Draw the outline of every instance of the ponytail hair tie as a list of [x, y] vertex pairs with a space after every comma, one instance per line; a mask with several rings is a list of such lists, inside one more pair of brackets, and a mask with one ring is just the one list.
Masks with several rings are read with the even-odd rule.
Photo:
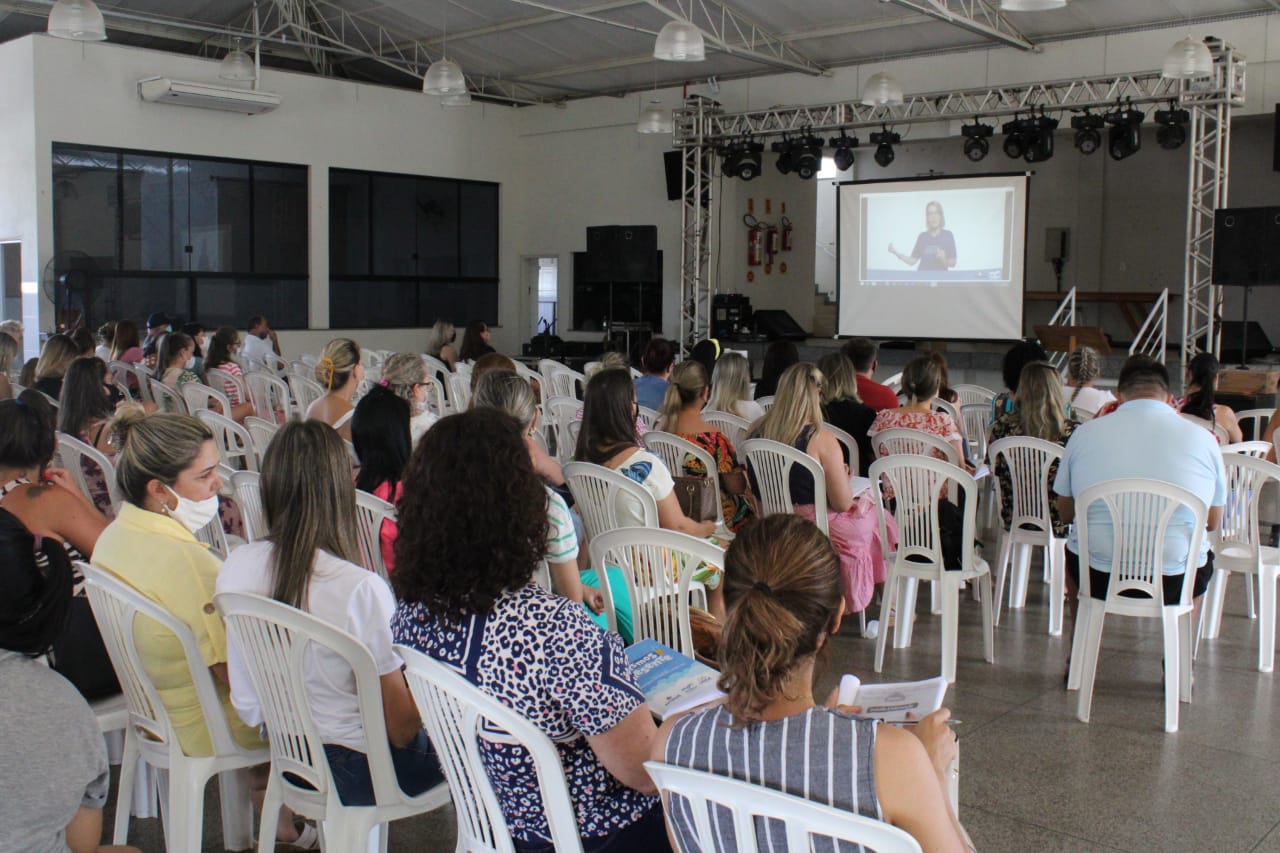
[[322, 367], [327, 365], [328, 370], [327, 375], [326, 388], [327, 392], [332, 390], [332, 385], [336, 371], [336, 365], [332, 358], [326, 356], [321, 358], [318, 363]]
[[381, 387], [385, 388], [389, 387], [389, 382], [385, 379], [381, 379], [377, 384]]
[[771, 596], [773, 595], [773, 591], [769, 584], [763, 581], [758, 581], [754, 583], [752, 588]]

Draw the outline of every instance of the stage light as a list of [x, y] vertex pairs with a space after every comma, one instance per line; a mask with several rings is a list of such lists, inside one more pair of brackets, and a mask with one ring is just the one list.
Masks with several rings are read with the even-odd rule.
[[1074, 146], [1083, 154], [1087, 155], [1095, 153], [1101, 145], [1101, 129], [1105, 124], [1104, 117], [1086, 112], [1082, 115], [1072, 117], [1071, 126], [1076, 132], [1074, 139]]
[[1052, 157], [1054, 150], [1054, 142], [1055, 132], [1059, 123], [1057, 119], [1046, 116], [1042, 111], [1040, 116], [1027, 119], [1027, 142], [1024, 153], [1024, 159], [1030, 163], [1044, 162]]
[[1161, 148], [1168, 150], [1173, 150], [1179, 148], [1185, 143], [1187, 136], [1187, 126], [1190, 122], [1190, 115], [1187, 110], [1175, 108], [1172, 103], [1169, 110], [1159, 110], [1155, 112], [1155, 121], [1159, 125], [1156, 136], [1157, 141]]
[[828, 145], [835, 149], [833, 159], [837, 169], [841, 171], [846, 171], [853, 167], [855, 159], [854, 149], [860, 144], [858, 139], [842, 133], [840, 137], [834, 137], [829, 140]]
[[989, 139], [994, 133], [994, 127], [976, 121], [971, 125], [963, 125], [961, 129], [965, 140], [963, 148], [966, 157], [973, 162], [978, 162], [985, 158], [989, 151]]
[[1002, 148], [1007, 157], [1014, 159], [1022, 158], [1025, 153], [1028, 141], [1026, 135], [1026, 121], [1015, 116], [1015, 120], [1005, 123], [1002, 127], [1004, 138]]
[[771, 144], [771, 151], [779, 155], [776, 163], [776, 167], [780, 173], [785, 175], [790, 173], [793, 169], [792, 160], [792, 145], [789, 139], [784, 138], [782, 141], [776, 141]]
[[893, 146], [900, 143], [901, 139], [900, 134], [889, 130], [887, 126], [883, 126], [882, 131], [870, 134], [870, 143], [878, 146], [874, 155], [875, 162], [882, 167], [887, 167], [895, 160], [895, 152]]
[[762, 169], [762, 153], [765, 147], [762, 143], [749, 140], [739, 140], [728, 145], [725, 151], [725, 157], [723, 167], [723, 172], [726, 176], [739, 178], [748, 181], [758, 177]]
[[1138, 152], [1141, 147], [1141, 124], [1145, 118], [1145, 114], [1135, 109], [1130, 105], [1106, 115], [1105, 120], [1111, 126], [1108, 135], [1108, 148], [1110, 156], [1117, 161], [1122, 160]]
[[791, 143], [791, 169], [803, 180], [813, 179], [821, 167], [823, 144], [822, 139], [807, 134]]

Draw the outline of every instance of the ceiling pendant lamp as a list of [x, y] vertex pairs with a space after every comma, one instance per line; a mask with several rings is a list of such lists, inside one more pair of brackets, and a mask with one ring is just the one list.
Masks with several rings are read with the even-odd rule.
[[456, 63], [446, 58], [441, 58], [430, 65], [424, 77], [423, 90], [425, 94], [444, 96], [449, 95], [460, 95], [467, 92], [466, 81], [460, 66]]
[[705, 42], [701, 30], [690, 21], [681, 19], [668, 22], [659, 32], [656, 39], [653, 54], [656, 59], [683, 62], [703, 61], [705, 57]]
[[1194, 79], [1210, 77], [1213, 73], [1213, 56], [1204, 41], [1187, 36], [1170, 47], [1165, 58], [1162, 71], [1162, 76], [1175, 79]]
[[673, 134], [673, 122], [670, 111], [663, 108], [660, 100], [654, 99], [649, 104], [640, 114], [637, 124], [637, 132], [644, 134]]
[[237, 38], [234, 46], [220, 62], [219, 78], [237, 82], [251, 82], [257, 79], [257, 71], [252, 57], [240, 47], [241, 39]]
[[861, 103], [868, 106], [881, 106], [900, 105], [904, 103], [904, 95], [902, 86], [896, 79], [884, 72], [878, 72], [868, 79], [863, 89]]
[[1067, 5], [1067, 0], [1001, 0], [1001, 11], [1028, 12], [1042, 11], [1062, 8]]
[[53, 5], [48, 16], [47, 29], [48, 34], [59, 38], [82, 41], [101, 41], [107, 38], [103, 16], [93, 0], [58, 0]]

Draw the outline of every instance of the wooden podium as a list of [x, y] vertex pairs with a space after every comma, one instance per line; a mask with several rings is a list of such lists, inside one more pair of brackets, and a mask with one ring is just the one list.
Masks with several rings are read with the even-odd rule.
[[1094, 326], [1052, 325], [1035, 325], [1034, 330], [1046, 352], [1062, 352], [1071, 353], [1080, 345], [1090, 346], [1102, 355], [1109, 355], [1111, 351], [1109, 342], [1102, 328]]

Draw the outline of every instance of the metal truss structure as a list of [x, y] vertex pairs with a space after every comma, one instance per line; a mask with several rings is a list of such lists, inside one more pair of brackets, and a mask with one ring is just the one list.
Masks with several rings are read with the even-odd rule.
[[[710, 146], [702, 144], [684, 146], [683, 153], [681, 223], [682, 244], [680, 304], [681, 332], [679, 339], [682, 359], [696, 342], [710, 336], [711, 318], [711, 290], [708, 275], [710, 251], [710, 199], [714, 153]], [[704, 110], [710, 114], [718, 109], [705, 98], [694, 95], [687, 103], [687, 109], [692, 109], [700, 116]]]
[[708, 161], [718, 146], [735, 139], [775, 137], [806, 132], [821, 133], [893, 125], [964, 121], [1030, 114], [1032, 110], [1058, 112], [1113, 109], [1118, 103], [1138, 105], [1177, 103], [1192, 114], [1188, 140], [1190, 152], [1182, 333], [1180, 343], [1182, 365], [1200, 349], [1196, 339], [1204, 337], [1217, 353], [1222, 294], [1211, 282], [1213, 211], [1227, 203], [1231, 110], [1245, 101], [1245, 61], [1233, 47], [1215, 39], [1208, 40], [1215, 59], [1214, 77], [1206, 81], [1172, 80], [1153, 72], [1091, 77], [1059, 81], [936, 92], [908, 96], [903, 104], [871, 107], [855, 101], [727, 113], [704, 99], [691, 100], [674, 115], [674, 143], [685, 150], [684, 219], [681, 277], [681, 341], [692, 342], [710, 335], [710, 313], [686, 308], [710, 305], [705, 216], [691, 216], [692, 208], [709, 203], [710, 183], [704, 178], [691, 182], [687, 163]]
[[1036, 46], [1004, 17], [990, 0], [886, 0], [896, 5], [954, 25], [1021, 50], [1034, 50]]

